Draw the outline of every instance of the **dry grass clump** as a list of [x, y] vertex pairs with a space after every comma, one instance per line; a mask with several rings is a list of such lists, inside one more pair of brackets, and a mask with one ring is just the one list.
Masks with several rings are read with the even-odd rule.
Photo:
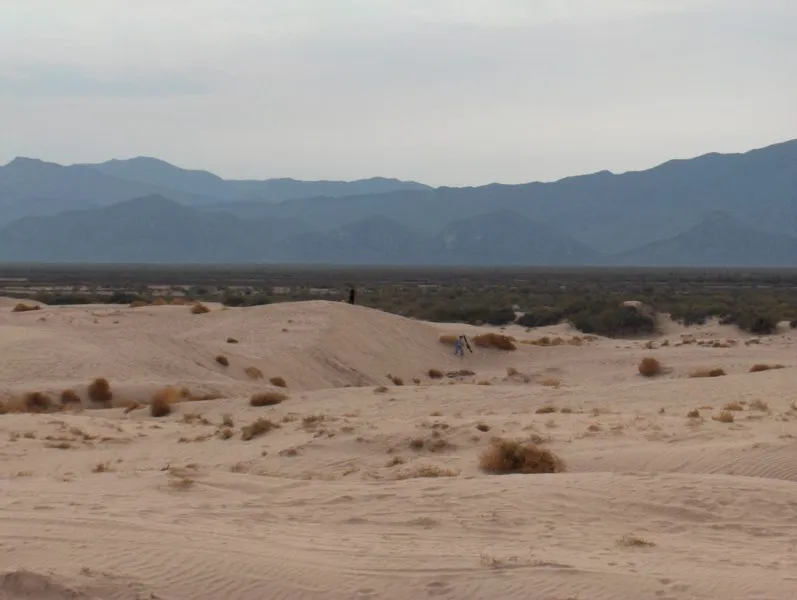
[[649, 541], [635, 535], [625, 535], [617, 541], [618, 546], [628, 547], [645, 548], [654, 547], [655, 543]]
[[744, 408], [740, 403], [736, 402], [730, 402], [724, 406], [724, 410], [729, 411], [739, 412], [744, 410]]
[[458, 470], [450, 468], [441, 467], [437, 465], [428, 464], [417, 466], [413, 470], [403, 472], [396, 476], [396, 480], [403, 480], [417, 478], [457, 477], [460, 473]]
[[476, 346], [484, 348], [493, 348], [505, 351], [513, 351], [517, 349], [515, 338], [502, 334], [490, 333], [474, 336], [473, 341]]
[[387, 376], [395, 386], [403, 386], [404, 382], [402, 378], [397, 376], [395, 376], [388, 374]]
[[562, 383], [560, 379], [556, 378], [548, 377], [550, 378], [544, 378], [538, 382], [539, 384], [545, 387], [558, 388], [560, 387]]
[[234, 427], [234, 423], [233, 420], [232, 415], [228, 414], [224, 414], [222, 418], [222, 426], [227, 427]]
[[687, 417], [691, 419], [696, 419], [700, 418], [700, 413], [698, 409], [693, 409], [687, 413]]
[[721, 368], [716, 368], [712, 369], [698, 369], [692, 372], [689, 377], [692, 378], [710, 378], [726, 376], [727, 374], [725, 370]]
[[525, 474], [558, 473], [565, 471], [565, 463], [549, 449], [542, 448], [533, 443], [523, 443], [518, 441], [498, 438], [492, 444], [482, 455], [480, 459], [480, 468], [486, 472], [498, 474], [521, 473]]
[[239, 342], [239, 340], [235, 338], [229, 337], [228, 337], [226, 341], [226, 343], [231, 344], [238, 344]]
[[51, 412], [54, 408], [52, 400], [45, 394], [41, 392], [30, 392], [24, 395], [24, 406], [26, 412], [35, 413], [44, 413]]
[[113, 394], [107, 379], [103, 378], [95, 378], [88, 388], [88, 395], [89, 399], [92, 403], [101, 405], [105, 407], [110, 407], [113, 398]]
[[60, 394], [60, 401], [61, 405], [65, 406], [74, 405], [78, 405], [82, 403], [81, 399], [75, 391], [71, 389], [64, 389]]
[[458, 336], [452, 335], [442, 335], [438, 338], [440, 343], [446, 345], [453, 346], [457, 343]]
[[539, 408], [534, 412], [537, 414], [546, 414], [555, 413], [557, 412], [557, 408], [553, 406], [549, 405], [547, 405]]
[[200, 302], [195, 302], [192, 306], [190, 310], [192, 314], [196, 315], [208, 313], [210, 312], [210, 309], [205, 305]]
[[484, 423], [480, 423], [476, 425], [477, 429], [482, 432], [489, 432], [491, 428], [488, 424]]
[[444, 373], [442, 371], [432, 368], [434, 369], [429, 369], [427, 374], [430, 379], [441, 379], [444, 377]]
[[390, 389], [385, 386], [379, 386], [373, 389], [375, 394], [383, 394], [388, 392], [389, 390]]
[[249, 366], [244, 369], [245, 374], [251, 379], [263, 379], [264, 377], [263, 372], [258, 368], [253, 366]]
[[258, 393], [251, 396], [250, 401], [250, 405], [254, 407], [262, 407], [278, 405], [288, 398], [286, 395], [280, 392], [274, 391], [268, 391], [266, 392]]
[[770, 412], [769, 406], [766, 402], [759, 399], [756, 399], [750, 403], [750, 409], [755, 411], [762, 412]]
[[284, 378], [278, 376], [276, 377], [272, 377], [270, 380], [271, 385], [276, 386], [274, 387], [286, 388], [288, 387], [286, 382]]
[[259, 418], [254, 422], [241, 428], [241, 439], [244, 441], [248, 441], [265, 434], [273, 430], [281, 427], [279, 424], [274, 422], [269, 419]]
[[752, 373], [762, 372], [772, 370], [781, 369], [785, 368], [784, 365], [778, 365], [756, 364], [751, 367], [749, 372]]
[[18, 303], [13, 307], [12, 312], [27, 312], [41, 310], [41, 306], [37, 305], [33, 305], [22, 303]]
[[216, 356], [215, 361], [219, 364], [224, 367], [228, 367], [230, 363], [228, 358], [223, 355], [220, 355]]
[[172, 404], [179, 403], [182, 398], [180, 389], [173, 387], [167, 387], [156, 391], [153, 395], [150, 402], [150, 416], [158, 418], [169, 415], [172, 411]]
[[646, 377], [652, 377], [660, 375], [663, 371], [662, 366], [658, 360], [652, 357], [645, 357], [639, 362], [638, 369], [640, 374]]
[[724, 410], [717, 416], [712, 417], [713, 420], [724, 423], [734, 423], [734, 415], [732, 411]]

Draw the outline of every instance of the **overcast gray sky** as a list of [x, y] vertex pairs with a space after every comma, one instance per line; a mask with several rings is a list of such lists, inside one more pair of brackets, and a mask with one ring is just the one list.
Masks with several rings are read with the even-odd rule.
[[66, 164], [150, 154], [188, 168], [205, 168], [227, 177], [278, 177], [350, 179], [379, 175], [414, 179], [437, 185], [470, 185], [548, 180], [607, 168], [616, 172], [646, 168], [673, 157], [688, 157], [711, 151], [737, 152], [797, 137], [797, 0], [0, 0], [0, 163], [22, 154]]

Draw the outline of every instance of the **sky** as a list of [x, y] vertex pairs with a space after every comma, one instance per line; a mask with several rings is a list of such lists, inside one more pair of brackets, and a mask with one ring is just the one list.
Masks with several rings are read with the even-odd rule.
[[797, 1], [783, 0], [0, 0], [0, 164], [22, 155], [65, 164], [152, 155], [185, 168], [206, 169], [228, 178], [356, 179], [377, 175], [454, 186], [545, 181], [607, 169], [616, 172], [648, 168], [672, 158], [686, 158], [710, 152], [740, 152], [797, 137]]

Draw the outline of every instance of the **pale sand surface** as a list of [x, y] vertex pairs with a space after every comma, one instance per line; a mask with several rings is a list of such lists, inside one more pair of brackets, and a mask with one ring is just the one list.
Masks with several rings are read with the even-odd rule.
[[[114, 408], [43, 415], [0, 415], [0, 600], [132, 599], [209, 600], [418, 598], [567, 600], [652, 599], [792, 600], [797, 593], [797, 412], [794, 406], [796, 337], [789, 331], [747, 346], [750, 337], [728, 327], [666, 328], [670, 347], [647, 350], [643, 341], [596, 339], [578, 346], [541, 347], [522, 343], [514, 353], [477, 348], [461, 362], [437, 340], [440, 333], [477, 333], [487, 328], [422, 323], [343, 303], [308, 302], [190, 314], [188, 307], [48, 307], [29, 313], [10, 313], [15, 301], [3, 301], [0, 310], [0, 391], [6, 396], [73, 388], [85, 398], [87, 384], [95, 377], [107, 377], [115, 393]], [[489, 476], [478, 469], [478, 459], [494, 435], [525, 440], [540, 436], [568, 463], [568, 474]], [[153, 390], [172, 384], [221, 399], [181, 403], [169, 417], [154, 419], [145, 408], [124, 415], [125, 401], [147, 401]], [[286, 378], [290, 398], [276, 407], [249, 407], [249, 394], [269, 389], [272, 375]], [[282, 426], [252, 441], [242, 441], [239, 428], [260, 417], [268, 417]], [[505, 331], [523, 340], [579, 334], [561, 326], [528, 332], [513, 326]], [[636, 367], [643, 356], [655, 356], [670, 370], [656, 379], [641, 378]], [[472, 369], [476, 376], [438, 381], [426, 377], [428, 369]], [[729, 348], [676, 344], [686, 332], [702, 340], [739, 340]], [[728, 402], [744, 403], [732, 424], [712, 420]], [[727, 377], [693, 380], [687, 375], [697, 367], [726, 369]], [[226, 413], [234, 420], [234, 437], [225, 440], [215, 434]], [[750, 374], [754, 363], [783, 364], [786, 369]], [[243, 371], [257, 366], [267, 379], [254, 382]], [[536, 413], [545, 404], [573, 412]], [[445, 477], [419, 477], [429, 465]], [[402, 377], [407, 385], [393, 386], [386, 374]], [[214, 362], [218, 353], [229, 357], [229, 368]], [[766, 401], [769, 410], [752, 410], [755, 400]], [[521, 375], [507, 378], [506, 367], [515, 367]], [[703, 420], [685, 417], [699, 407]]]

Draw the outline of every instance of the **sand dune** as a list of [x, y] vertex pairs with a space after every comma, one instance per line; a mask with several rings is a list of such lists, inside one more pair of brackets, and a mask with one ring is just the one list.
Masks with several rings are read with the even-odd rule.
[[[156, 420], [145, 410], [87, 408], [49, 414], [0, 414], [0, 599], [217, 599], [538, 598], [542, 600], [685, 599], [791, 600], [797, 587], [797, 468], [794, 461], [797, 414], [793, 391], [795, 339], [789, 333], [746, 344], [751, 338], [715, 324], [693, 329], [672, 328], [649, 349], [645, 341], [597, 339], [568, 344], [578, 334], [565, 326], [529, 331], [510, 326], [519, 348], [512, 352], [476, 348], [461, 361], [437, 339], [441, 333], [480, 333], [490, 329], [423, 323], [341, 303], [311, 302], [191, 314], [187, 307], [49, 307], [26, 313], [0, 312], [0, 384], [6, 397], [73, 388], [86, 399], [86, 387], [95, 376], [108, 377], [118, 406], [129, 400], [147, 401], [154, 389], [170, 384], [218, 398], [179, 403], [171, 415]], [[495, 437], [540, 441], [567, 462], [566, 474], [492, 476], [479, 469], [479, 458]], [[250, 407], [249, 394], [271, 389], [275, 375], [287, 380], [287, 400], [270, 407]], [[654, 356], [667, 368], [659, 378], [640, 377], [636, 364], [645, 356]], [[271, 419], [275, 428], [247, 442], [240, 429], [261, 418]], [[725, 369], [726, 377], [689, 378], [698, 367]], [[446, 373], [468, 368], [474, 375], [428, 378], [430, 367]], [[784, 365], [784, 369], [749, 373], [755, 363]], [[733, 423], [713, 419], [733, 403]], [[561, 345], [532, 345], [543, 336], [563, 339]], [[265, 377], [254, 380], [244, 371], [257, 366]], [[386, 375], [403, 378], [405, 385], [395, 386]], [[230, 360], [226, 368], [215, 361], [220, 353]]]

